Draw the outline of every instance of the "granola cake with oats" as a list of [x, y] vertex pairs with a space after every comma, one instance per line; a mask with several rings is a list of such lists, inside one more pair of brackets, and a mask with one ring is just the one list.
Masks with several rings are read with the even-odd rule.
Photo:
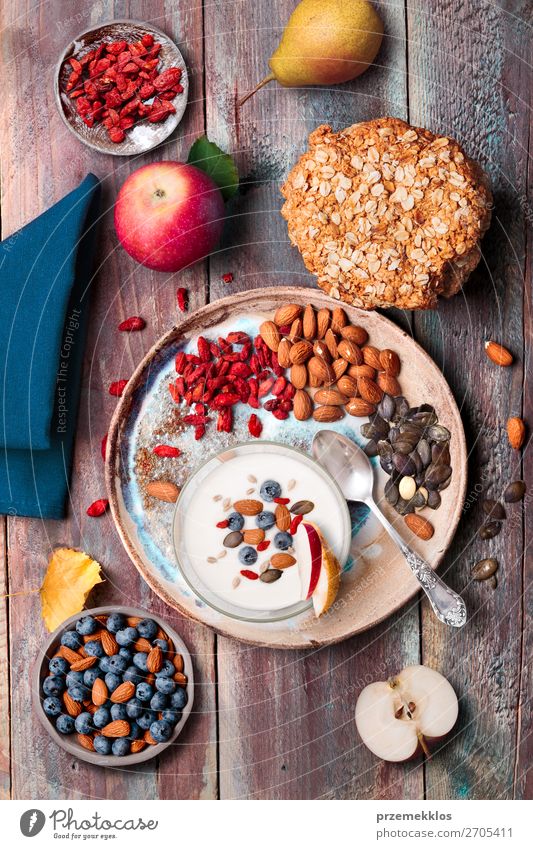
[[458, 292], [480, 259], [479, 241], [490, 224], [492, 199], [487, 178], [477, 163], [465, 155], [457, 141], [410, 125], [396, 118], [382, 118], [357, 124], [336, 133], [327, 125], [320, 126], [309, 136], [309, 149], [292, 169], [281, 191], [286, 200], [281, 210], [288, 223], [289, 237], [301, 252], [306, 268], [317, 276], [318, 284], [331, 296], [364, 309], [395, 306], [404, 309], [427, 309], [436, 307], [438, 294], [448, 297]]

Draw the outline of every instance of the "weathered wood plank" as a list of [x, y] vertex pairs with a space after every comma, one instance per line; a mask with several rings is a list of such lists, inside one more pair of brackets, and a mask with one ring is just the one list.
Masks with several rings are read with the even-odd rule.
[[[519, 506], [510, 506], [502, 535], [488, 543], [475, 537], [482, 520], [480, 492], [488, 492], [497, 498], [506, 482], [521, 476], [519, 456], [506, 444], [505, 427], [507, 416], [520, 413], [524, 373], [523, 300], [530, 297], [530, 278], [524, 291], [525, 245], [523, 203], [525, 198], [531, 81], [530, 3], [511, 2], [500, 5], [439, 0], [431, 4], [407, 4], [409, 43], [409, 97], [411, 122], [457, 137], [469, 154], [480, 159], [488, 170], [495, 195], [494, 220], [490, 235], [484, 240], [483, 261], [462, 295], [440, 306], [438, 311], [415, 317], [416, 337], [442, 368], [462, 410], [470, 448], [470, 489], [463, 520], [443, 570], [452, 585], [463, 590], [470, 612], [470, 622], [462, 632], [444, 634], [424, 604], [423, 625], [423, 661], [447, 674], [461, 696], [461, 720], [455, 737], [439, 757], [427, 764], [427, 795], [431, 798], [491, 798], [512, 796], [515, 770], [519, 668], [523, 620], [522, 597], [523, 530]], [[470, 582], [470, 568], [479, 558], [494, 555], [501, 564], [498, 590]], [[496, 369], [483, 354], [483, 341], [489, 337], [502, 341], [515, 353], [517, 362], [512, 370]]]
[[[175, 615], [149, 592], [124, 553], [109, 516], [97, 521], [84, 515], [87, 504], [105, 493], [99, 445], [115, 405], [106, 388], [112, 380], [128, 376], [152, 342], [176, 320], [175, 279], [148, 271], [135, 264], [118, 246], [111, 218], [114, 195], [128, 173], [146, 161], [185, 157], [192, 140], [203, 131], [204, 119], [201, 103], [203, 84], [202, 3], [176, 5], [146, 0], [135, 8], [135, 17], [151, 21], [177, 37], [192, 72], [190, 103], [185, 120], [176, 135], [161, 149], [134, 161], [99, 156], [74, 140], [56, 112], [51, 85], [52, 70], [63, 45], [82, 28], [123, 14], [122, 5], [79, 3], [74, 17], [71, 4], [57, 1], [48, 5], [46, 18], [40, 14], [38, 5], [23, 13], [16, 3], [5, 7], [2, 22], [3, 38], [4, 86], [1, 124], [3, 233], [8, 234], [68, 192], [90, 169], [103, 179], [105, 215], [101, 227], [97, 263], [103, 263], [96, 280], [82, 394], [69, 517], [60, 523], [11, 518], [9, 525], [9, 563], [12, 593], [39, 586], [50, 550], [59, 542], [82, 546], [103, 564], [107, 580], [94, 595], [97, 602], [135, 602], [164, 615], [176, 624], [192, 652], [199, 683], [193, 717], [174, 751], [136, 771], [94, 770], [50, 745], [45, 735], [36, 735], [28, 686], [28, 666], [44, 637], [37, 595], [14, 597], [10, 606], [12, 690], [12, 755], [13, 795], [18, 798], [213, 798], [217, 792], [213, 636], [206, 630]], [[192, 307], [203, 301], [205, 269], [201, 266], [179, 278], [179, 284], [192, 287]], [[149, 323], [147, 330], [130, 338], [116, 332], [118, 321], [131, 314], [143, 314]]]

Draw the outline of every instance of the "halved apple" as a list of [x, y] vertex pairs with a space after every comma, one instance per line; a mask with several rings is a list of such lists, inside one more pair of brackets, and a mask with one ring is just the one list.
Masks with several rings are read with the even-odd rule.
[[303, 522], [301, 526], [307, 534], [311, 557], [311, 564], [309, 586], [306, 598], [312, 597], [314, 610], [317, 618], [330, 608], [336, 597], [339, 590], [341, 569], [337, 560], [317, 526], [310, 522]]

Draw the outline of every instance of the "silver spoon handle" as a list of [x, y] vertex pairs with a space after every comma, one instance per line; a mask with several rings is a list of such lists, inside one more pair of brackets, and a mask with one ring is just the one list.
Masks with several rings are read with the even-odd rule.
[[366, 503], [379, 520], [385, 529], [398, 545], [408, 564], [428, 598], [435, 614], [439, 620], [448, 625], [459, 628], [466, 623], [467, 613], [465, 604], [462, 598], [449, 587], [442, 580], [426, 561], [410, 548], [403, 540], [400, 535], [383, 514], [373, 500]]

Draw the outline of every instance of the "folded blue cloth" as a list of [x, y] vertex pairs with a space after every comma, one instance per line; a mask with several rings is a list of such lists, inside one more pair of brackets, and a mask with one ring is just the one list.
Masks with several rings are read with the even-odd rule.
[[96, 177], [90, 173], [78, 187], [47, 211], [0, 244], [0, 366], [3, 370], [0, 380], [0, 514], [61, 518], [65, 515], [80, 389], [82, 365], [88, 319], [93, 247], [99, 207], [100, 185]]

